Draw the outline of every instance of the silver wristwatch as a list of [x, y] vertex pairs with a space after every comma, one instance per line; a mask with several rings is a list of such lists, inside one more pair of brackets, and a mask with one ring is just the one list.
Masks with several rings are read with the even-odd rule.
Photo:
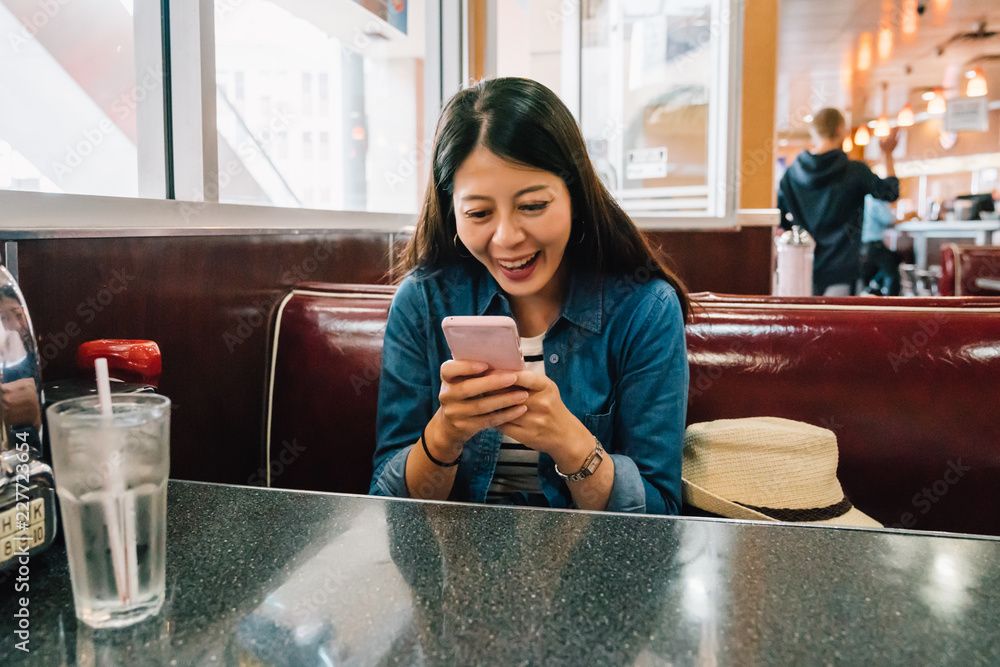
[[587, 456], [580, 469], [575, 472], [570, 474], [566, 474], [559, 470], [558, 465], [555, 466], [555, 470], [558, 475], [570, 482], [574, 482], [579, 481], [593, 475], [600, 465], [606, 455], [606, 452], [597, 438], [595, 437], [596, 448]]

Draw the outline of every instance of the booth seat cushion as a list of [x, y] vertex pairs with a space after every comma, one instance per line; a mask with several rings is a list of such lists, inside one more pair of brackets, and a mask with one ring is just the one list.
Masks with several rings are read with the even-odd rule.
[[[829, 428], [836, 434], [840, 451], [839, 478], [849, 498], [863, 511], [886, 525], [1000, 535], [1000, 448], [997, 412], [1000, 395], [1000, 299], [928, 299], [746, 297], [703, 293], [693, 295], [694, 313], [686, 329], [691, 376], [688, 423], [752, 416], [784, 417]], [[271, 485], [288, 488], [366, 493], [371, 475], [382, 337], [393, 287], [307, 284], [290, 293], [279, 309], [275, 326], [266, 448]]]
[[1000, 291], [977, 285], [977, 279], [982, 278], [1000, 279], [1000, 246], [977, 246], [949, 243], [941, 247], [941, 260], [942, 274], [939, 280], [939, 293], [943, 296], [1000, 296]]

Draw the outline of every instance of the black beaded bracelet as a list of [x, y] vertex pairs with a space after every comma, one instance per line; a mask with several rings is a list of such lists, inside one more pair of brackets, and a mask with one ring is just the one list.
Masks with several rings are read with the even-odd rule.
[[426, 456], [432, 463], [440, 467], [452, 467], [458, 465], [461, 455], [454, 461], [450, 463], [441, 462], [431, 455], [427, 446], [425, 438], [426, 428], [426, 424], [421, 434], [421, 443]]

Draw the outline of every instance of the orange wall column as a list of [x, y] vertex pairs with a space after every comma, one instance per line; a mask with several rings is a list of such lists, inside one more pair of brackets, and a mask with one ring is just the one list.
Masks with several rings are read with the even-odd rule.
[[469, 41], [468, 56], [470, 60], [468, 70], [472, 79], [478, 81], [483, 79], [485, 75], [485, 63], [487, 43], [487, 0], [468, 0], [468, 37]]
[[775, 108], [777, 73], [778, 13], [778, 0], [746, 0], [744, 14], [742, 71], [740, 208], [774, 208], [776, 199], [773, 182], [775, 137]]

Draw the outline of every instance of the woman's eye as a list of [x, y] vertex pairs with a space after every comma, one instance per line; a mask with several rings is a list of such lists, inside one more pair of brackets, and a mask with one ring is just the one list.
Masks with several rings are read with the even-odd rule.
[[526, 204], [522, 205], [520, 209], [527, 211], [540, 211], [545, 209], [549, 204], [549, 202], [538, 202], [540, 203]]
[[465, 217], [470, 218], [479, 219], [484, 218], [490, 213], [487, 211], [469, 211], [465, 213]]

